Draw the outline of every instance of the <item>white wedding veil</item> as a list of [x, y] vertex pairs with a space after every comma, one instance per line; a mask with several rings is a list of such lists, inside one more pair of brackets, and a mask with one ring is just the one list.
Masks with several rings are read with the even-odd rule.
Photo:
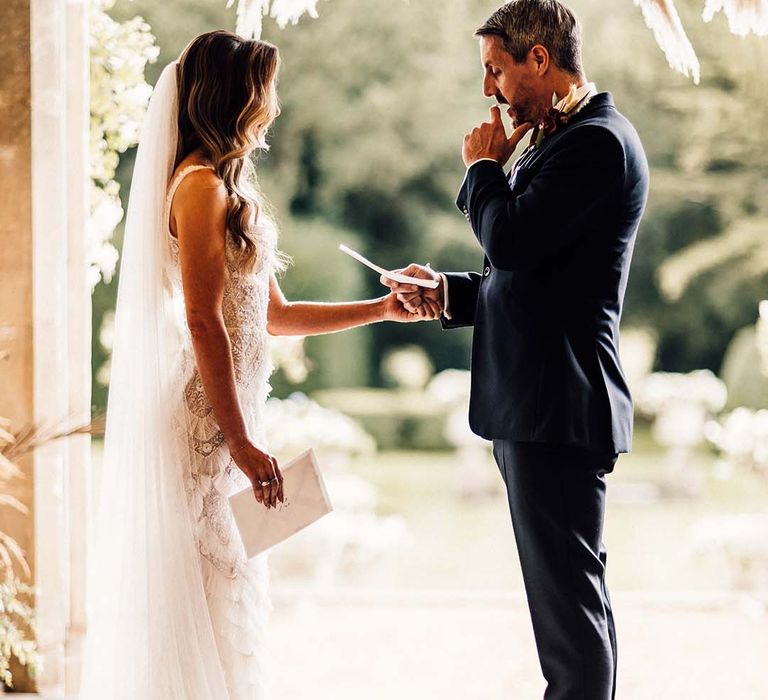
[[180, 405], [179, 369], [174, 366], [180, 346], [172, 301], [165, 282], [170, 253], [166, 217], [166, 192], [174, 167], [178, 137], [177, 62], [164, 68], [152, 95], [142, 129], [131, 186], [120, 269], [103, 460], [94, 535], [91, 543], [88, 579], [88, 625], [79, 700], [225, 700], [228, 696], [205, 597], [191, 519], [184, 489], [183, 468], [187, 448], [174, 429], [172, 412]]

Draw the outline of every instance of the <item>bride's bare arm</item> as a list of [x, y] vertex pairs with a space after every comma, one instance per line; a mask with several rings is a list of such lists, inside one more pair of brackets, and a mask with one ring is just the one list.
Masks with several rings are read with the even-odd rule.
[[432, 320], [439, 317], [439, 310], [428, 307], [423, 308], [419, 307], [415, 313], [408, 312], [393, 294], [370, 300], [335, 303], [303, 302], [288, 302], [273, 274], [270, 280], [270, 293], [268, 313], [268, 332], [274, 336], [298, 335], [303, 336], [326, 334], [382, 321], [410, 322], [424, 320]]
[[235, 461], [253, 483], [256, 499], [272, 506], [283, 497], [278, 484], [263, 491], [256, 484], [281, 476], [275, 459], [260, 451], [251, 443], [237, 394], [231, 347], [222, 312], [222, 304], [225, 282], [225, 240], [227, 206], [225, 189], [220, 180], [210, 170], [200, 170], [189, 174], [181, 183], [174, 198], [172, 213], [172, 228], [179, 241], [180, 261], [187, 323], [190, 330], [197, 365], [206, 394]]
[[222, 313], [222, 303], [225, 279], [225, 233], [227, 209], [224, 187], [210, 170], [192, 172], [183, 180], [175, 196], [173, 206], [173, 222], [179, 242], [180, 260], [187, 322], [190, 330], [197, 364], [206, 394], [213, 407], [216, 418], [231, 450], [248, 440], [248, 434], [236, 392], [234, 369], [229, 338], [226, 330]]

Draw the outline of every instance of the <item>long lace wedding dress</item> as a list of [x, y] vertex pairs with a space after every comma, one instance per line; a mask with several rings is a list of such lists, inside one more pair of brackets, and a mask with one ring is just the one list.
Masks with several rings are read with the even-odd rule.
[[[156, 84], [144, 120], [132, 178], [123, 239], [114, 326], [105, 437], [97, 478], [97, 502], [88, 543], [87, 622], [79, 700], [264, 700], [267, 691], [266, 624], [269, 611], [267, 560], [263, 556], [247, 560], [226, 497], [251, 485], [232, 459], [199, 376], [185, 314], [178, 243], [169, 230], [170, 207], [180, 181], [199, 166], [185, 168], [173, 177], [178, 141], [178, 65], [174, 60], [164, 68]], [[253, 230], [258, 255], [253, 269], [243, 273], [235, 264], [237, 241], [227, 231], [225, 285], [222, 311], [231, 346], [238, 397], [251, 438], [266, 451], [262, 414], [268, 393], [267, 312], [270, 274], [276, 267], [276, 228], [265, 216]]]
[[[269, 610], [267, 561], [265, 555], [247, 561], [227, 500], [228, 496], [249, 486], [250, 482], [233, 461], [202, 384], [185, 318], [178, 241], [168, 230], [170, 252], [167, 278], [177, 311], [177, 324], [182, 337], [174, 379], [183, 384], [172, 395], [183, 397], [182, 404], [172, 411], [177, 438], [186, 443], [189, 459], [182, 467], [186, 494], [194, 525], [194, 534], [211, 621], [230, 700], [259, 700], [263, 699], [266, 667], [265, 625]], [[268, 381], [271, 369], [268, 351], [267, 314], [270, 275], [275, 247], [275, 230], [268, 221], [255, 228], [258, 257], [253, 271], [241, 272], [234, 263], [238, 248], [234, 238], [227, 232], [226, 249], [226, 274], [222, 311], [231, 346], [237, 392], [251, 438], [262, 449], [266, 450], [262, 413], [270, 388]], [[166, 201], [166, 222], [177, 187], [188, 174], [208, 166], [192, 165], [182, 169], [171, 182]]]

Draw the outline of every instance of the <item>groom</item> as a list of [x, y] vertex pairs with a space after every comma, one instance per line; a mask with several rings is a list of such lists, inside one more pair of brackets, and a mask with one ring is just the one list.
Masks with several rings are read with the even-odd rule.
[[[599, 92], [587, 81], [581, 62], [581, 28], [573, 12], [556, 0], [514, 0], [499, 8], [479, 30], [484, 94], [506, 106], [515, 131], [507, 138], [498, 106], [491, 107], [491, 119], [464, 137], [463, 157], [467, 170], [457, 201], [485, 254], [482, 272], [440, 273], [412, 264], [404, 273], [441, 282], [436, 291], [386, 281], [407, 309], [418, 314], [421, 306], [441, 309], [444, 329], [474, 325], [470, 422], [473, 431], [493, 442], [494, 457], [504, 478], [541, 667], [547, 682], [545, 700], [607, 700], [615, 697], [616, 641], [611, 605], [605, 581], [606, 552], [602, 542], [607, 473], [612, 471], [619, 453], [630, 451], [633, 407], [618, 357], [619, 324], [634, 240], [648, 194], [648, 169], [642, 146], [632, 125], [618, 112], [609, 93]], [[503, 168], [521, 139], [532, 128], [530, 141], [507, 176]]]

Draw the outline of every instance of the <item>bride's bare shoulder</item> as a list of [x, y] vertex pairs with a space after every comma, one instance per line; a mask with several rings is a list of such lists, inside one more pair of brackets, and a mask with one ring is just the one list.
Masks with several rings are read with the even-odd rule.
[[200, 188], [207, 189], [212, 188], [223, 187], [223, 182], [213, 169], [211, 165], [193, 156], [188, 156], [184, 160], [179, 163], [175, 170], [171, 179], [172, 182], [180, 177], [183, 178], [178, 182], [177, 190], [179, 193], [183, 189], [187, 191], [194, 191]]
[[215, 198], [222, 197], [226, 200], [226, 189], [223, 182], [215, 172], [208, 168], [202, 168], [185, 173], [176, 190], [176, 200], [184, 201], [186, 199], [202, 196]]
[[226, 202], [226, 189], [223, 182], [209, 164], [193, 156], [189, 156], [179, 163], [172, 177], [172, 182], [181, 178], [177, 185], [173, 205], [186, 206], [202, 198], [208, 204], [219, 201]]
[[[228, 206], [227, 192], [223, 182], [213, 170], [207, 167], [188, 171], [177, 185], [171, 204], [171, 224], [172, 234], [177, 236], [179, 224], [193, 225], [199, 227], [219, 226], [226, 218]], [[174, 178], [190, 166], [199, 164], [182, 162], [177, 169]]]

